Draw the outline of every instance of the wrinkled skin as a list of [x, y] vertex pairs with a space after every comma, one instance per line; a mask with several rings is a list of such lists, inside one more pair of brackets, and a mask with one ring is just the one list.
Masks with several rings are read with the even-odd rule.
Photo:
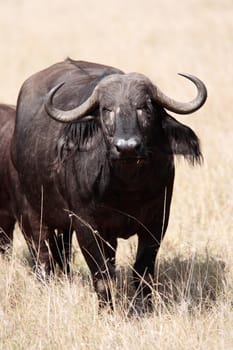
[[[59, 262], [55, 231], [62, 232], [68, 248], [71, 240], [69, 233], [75, 231], [80, 247], [91, 272], [94, 286], [99, 298], [100, 304], [111, 303], [111, 285], [115, 278], [115, 258], [117, 246], [117, 238], [127, 238], [134, 234], [138, 235], [138, 249], [134, 269], [135, 288], [146, 298], [151, 294], [150, 284], [153, 278], [155, 258], [168, 224], [174, 177], [174, 155], [182, 155], [191, 163], [200, 162], [201, 154], [198, 139], [192, 130], [168, 115], [164, 108], [153, 101], [147, 84], [130, 79], [122, 72], [114, 68], [90, 63], [66, 60], [34, 75], [25, 82], [21, 89], [18, 100], [16, 126], [12, 146], [12, 157], [20, 182], [22, 195], [26, 198], [21, 209], [20, 218], [23, 232], [30, 247], [36, 257], [35, 261], [37, 271], [43, 270], [48, 275], [52, 270], [55, 261]], [[69, 123], [58, 122], [49, 116], [44, 106], [45, 97], [52, 88], [60, 83], [66, 82], [56, 93], [53, 100], [54, 105], [61, 110], [69, 110], [78, 106], [88, 98], [97, 84], [105, 77], [116, 74], [116, 79], [101, 88], [98, 102], [82, 121]], [[64, 262], [69, 265], [70, 251], [67, 247]]]

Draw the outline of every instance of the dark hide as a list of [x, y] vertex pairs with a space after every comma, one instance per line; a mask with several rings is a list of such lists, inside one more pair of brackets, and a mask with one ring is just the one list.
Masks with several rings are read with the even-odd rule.
[[94, 121], [87, 122], [79, 122], [68, 124], [64, 130], [64, 133], [58, 141], [57, 150], [57, 154], [58, 158], [57, 159], [58, 165], [64, 162], [66, 158], [73, 155], [76, 151], [83, 152], [87, 151], [92, 150], [96, 147], [96, 140], [100, 140], [102, 136], [98, 124]]
[[[11, 254], [13, 243], [13, 233], [15, 224], [17, 219], [20, 227], [23, 220], [25, 224], [28, 219], [28, 204], [26, 199], [21, 190], [17, 173], [11, 159], [11, 143], [15, 125], [16, 109], [14, 106], [0, 104], [0, 253], [8, 256]], [[70, 229], [64, 234], [60, 231], [51, 235], [55, 247], [53, 252], [55, 261], [61, 266], [65, 272], [69, 272], [69, 266], [66, 261], [70, 259], [70, 249], [72, 233]], [[37, 255], [33, 248], [33, 245], [27, 234], [25, 237], [29, 247], [30, 250], [35, 260]]]
[[[150, 93], [150, 87], [130, 78], [118, 69], [86, 62], [78, 62], [68, 59], [34, 75], [26, 81], [22, 87], [18, 98], [16, 126], [12, 144], [12, 157], [20, 180], [21, 192], [26, 198], [20, 210], [25, 214], [18, 215], [21, 219], [22, 229], [29, 245], [36, 255], [35, 264], [38, 272], [43, 265], [45, 273], [50, 273], [59, 252], [56, 248], [55, 229], [62, 233], [68, 247], [70, 243], [70, 232], [76, 231], [78, 242], [92, 274], [93, 282], [101, 303], [111, 302], [110, 281], [115, 279], [115, 257], [118, 237], [127, 238], [136, 233], [138, 237], [138, 248], [134, 270], [134, 278], [137, 291], [148, 297], [151, 293], [150, 284], [153, 278], [155, 258], [168, 224], [174, 177], [174, 155], [181, 155], [192, 164], [200, 162], [202, 158], [198, 139], [192, 130], [168, 115], [164, 109], [153, 102]], [[58, 109], [69, 110], [78, 106], [88, 99], [97, 84], [108, 75], [116, 77], [110, 85], [106, 84], [100, 92], [98, 104], [89, 113], [93, 120], [68, 123], [57, 122], [46, 113], [44, 106], [45, 95], [56, 85], [66, 82], [55, 94], [53, 103]], [[65, 253], [65, 259], [68, 264], [70, 255]]]
[[15, 223], [14, 208], [11, 201], [11, 187], [12, 185], [10, 175], [10, 145], [13, 133], [15, 120], [15, 107], [7, 105], [0, 104], [0, 253], [6, 254], [10, 252], [12, 247], [13, 233]]

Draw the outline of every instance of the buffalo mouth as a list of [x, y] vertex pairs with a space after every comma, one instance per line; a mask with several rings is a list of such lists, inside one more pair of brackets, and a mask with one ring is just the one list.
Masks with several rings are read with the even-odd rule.
[[112, 162], [116, 165], [121, 165], [128, 166], [132, 167], [132, 166], [136, 167], [140, 167], [147, 163], [147, 158], [143, 157], [120, 157], [118, 158], [112, 158]]

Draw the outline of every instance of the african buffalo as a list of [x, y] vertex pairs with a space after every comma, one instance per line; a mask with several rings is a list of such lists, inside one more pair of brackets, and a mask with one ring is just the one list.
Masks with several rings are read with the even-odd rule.
[[11, 189], [12, 185], [9, 174], [10, 174], [10, 149], [11, 141], [14, 129], [16, 112], [15, 107], [10, 105], [0, 104], [0, 253], [5, 254], [10, 252], [12, 247], [13, 234], [14, 226], [16, 221], [14, 213], [14, 207], [12, 202]]
[[[127, 238], [134, 234], [138, 235], [138, 247], [134, 271], [135, 286], [146, 298], [151, 292], [150, 284], [153, 274], [156, 255], [168, 224], [174, 177], [174, 155], [182, 155], [190, 164], [200, 163], [202, 158], [198, 138], [192, 130], [169, 115], [166, 110], [179, 114], [189, 114], [200, 108], [205, 102], [207, 95], [206, 87], [198, 78], [187, 74], [182, 75], [193, 82], [197, 89], [197, 97], [189, 103], [178, 102], [168, 97], [144, 75], [136, 73], [125, 74], [118, 69], [98, 64], [68, 59], [31, 76], [23, 85], [18, 98], [16, 123], [12, 147], [12, 158], [20, 180], [21, 192], [25, 197], [21, 218], [22, 229], [29, 245], [34, 252], [36, 269], [50, 275], [58, 254], [56, 231], [62, 232], [67, 245], [70, 245], [70, 233], [75, 230], [80, 247], [91, 272], [95, 289], [101, 305], [107, 302], [111, 303], [111, 285], [115, 277], [115, 257], [117, 245], [117, 238]], [[70, 251], [64, 256], [68, 265]]]

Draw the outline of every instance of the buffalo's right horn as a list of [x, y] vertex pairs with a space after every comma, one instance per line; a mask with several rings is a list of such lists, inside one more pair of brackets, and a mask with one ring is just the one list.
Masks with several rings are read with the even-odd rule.
[[82, 121], [86, 121], [92, 119], [92, 117], [88, 116], [88, 112], [94, 108], [98, 103], [98, 92], [97, 87], [99, 86], [96, 86], [91, 95], [88, 99], [79, 106], [71, 110], [66, 111], [56, 108], [53, 104], [53, 98], [55, 94], [64, 84], [65, 83], [60, 83], [49, 91], [45, 98], [44, 105], [45, 109], [49, 116], [58, 121], [66, 123], [67, 122], [78, 121], [76, 120], [82, 119]]

